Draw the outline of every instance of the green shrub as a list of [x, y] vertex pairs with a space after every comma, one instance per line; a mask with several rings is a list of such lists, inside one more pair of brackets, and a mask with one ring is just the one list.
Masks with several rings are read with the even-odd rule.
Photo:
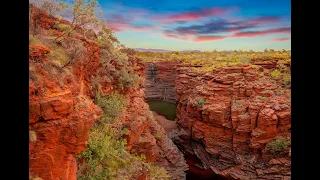
[[168, 175], [166, 170], [164, 168], [157, 166], [151, 165], [150, 167], [149, 165], [150, 171], [150, 179], [153, 180], [170, 180], [171, 178], [172, 177]]
[[279, 136], [277, 137], [273, 140], [274, 141], [268, 143], [266, 146], [266, 148], [270, 150], [273, 154], [274, 153], [280, 152], [284, 150], [290, 145], [291, 145], [291, 143], [290, 139], [289, 139], [285, 137]]
[[128, 73], [128, 72], [124, 66], [120, 71], [118, 82], [119, 83], [119, 87], [124, 88], [137, 87], [139, 81], [140, 82], [142, 80], [141, 77], [136, 74], [135, 74], [132, 72]]
[[239, 62], [242, 64], [250, 64], [251, 61], [249, 57], [245, 56], [239, 56]]
[[202, 98], [201, 98], [197, 99], [198, 106], [199, 105], [203, 105], [205, 102], [206, 101]]
[[72, 27], [70, 25], [61, 23], [59, 22], [55, 22], [54, 28], [63, 33], [68, 33], [66, 34], [72, 37], [74, 37], [76, 33], [74, 32]]
[[57, 48], [51, 48], [49, 53], [46, 56], [50, 61], [54, 63], [60, 67], [63, 67], [69, 60], [69, 59], [65, 51], [61, 48], [55, 47]]
[[77, 156], [78, 159], [85, 158], [86, 162], [79, 169], [78, 175], [78, 179], [102, 179], [112, 179], [117, 176], [116, 171], [125, 167], [129, 164], [129, 160], [127, 156], [129, 155], [126, 151], [126, 143], [125, 139], [120, 138], [123, 134], [114, 128], [112, 128], [110, 124], [103, 124], [94, 128], [90, 133], [90, 137], [87, 149]]
[[271, 72], [270, 71], [270, 76], [275, 79], [279, 79], [280, 78], [282, 74], [280, 70], [276, 69], [274, 70]]
[[106, 96], [98, 94], [96, 98], [96, 103], [103, 111], [104, 112], [100, 120], [100, 122], [107, 123], [113, 123], [116, 118], [118, 118], [122, 111], [125, 106], [125, 99], [122, 95], [115, 93], [114, 94], [106, 95]]
[[291, 74], [287, 73], [285, 75], [284, 73], [283, 79], [283, 83], [286, 88], [290, 87], [291, 85]]
[[29, 35], [29, 45], [30, 45], [42, 44], [43, 43], [34, 36], [30, 34]]

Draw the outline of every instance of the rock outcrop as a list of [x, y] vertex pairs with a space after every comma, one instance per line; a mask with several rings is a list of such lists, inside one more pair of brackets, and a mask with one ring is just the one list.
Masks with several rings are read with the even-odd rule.
[[178, 64], [179, 66], [179, 63], [170, 61], [161, 61], [159, 62], [151, 63], [147, 63], [146, 66], [146, 81], [145, 85], [146, 93], [146, 99], [149, 100], [162, 100], [170, 102], [176, 103], [177, 99], [176, 100], [175, 83], [177, 73], [176, 70]]
[[179, 72], [176, 82], [176, 89], [178, 102], [177, 115], [177, 122], [181, 131], [176, 131], [175, 142], [183, 149], [192, 154], [195, 154], [202, 162], [203, 169], [210, 169], [217, 174], [234, 179], [290, 179], [290, 161], [289, 147], [278, 153], [272, 154], [266, 146], [267, 143], [274, 141], [277, 136], [290, 137], [291, 127], [290, 89], [285, 89], [267, 76], [259, 77], [257, 70], [249, 66], [228, 67], [220, 68], [208, 73], [197, 73], [191, 72], [186, 68], [180, 68], [176, 70]]
[[[30, 66], [29, 99], [29, 130], [30, 134], [29, 153], [29, 171], [44, 179], [52, 180], [59, 179], [76, 179], [77, 164], [74, 155], [79, 153], [86, 148], [86, 144], [89, 138], [89, 132], [95, 121], [99, 119], [102, 114], [102, 110], [94, 104], [90, 97], [86, 94], [88, 85], [84, 79], [78, 78], [74, 78], [74, 73], [57, 67], [45, 58], [45, 54], [49, 53], [50, 49], [42, 45], [30, 46], [30, 56], [29, 54]], [[85, 71], [78, 72], [83, 76], [87, 75]], [[78, 69], [74, 67], [74, 72]]]
[[[128, 146], [128, 150], [135, 153], [140, 154], [144, 154], [148, 162], [154, 162], [154, 164], [164, 168], [172, 178], [172, 179], [179, 180], [183, 178], [185, 174], [184, 171], [188, 170], [188, 166], [182, 154], [174, 143], [168, 137], [165, 132], [164, 128], [160, 126], [158, 122], [154, 118], [150, 110], [148, 105], [145, 101], [145, 88], [141, 88], [138, 90], [130, 89], [126, 96], [129, 101], [130, 106], [125, 113], [122, 120], [125, 127], [127, 127], [130, 131], [130, 132], [127, 138]], [[136, 72], [138, 74], [145, 78], [145, 66], [137, 61], [133, 61], [133, 65]]]
[[[125, 96], [129, 106], [122, 114], [120, 122], [131, 131], [127, 137], [128, 151], [146, 155], [147, 161], [163, 167], [174, 180], [183, 178], [188, 167], [180, 151], [166, 135], [164, 130], [153, 117], [145, 100], [143, 83], [137, 88], [130, 88], [126, 91], [115, 88], [118, 83], [117, 79], [112, 77], [112, 73], [121, 69], [121, 65], [113, 64], [107, 73], [102, 65], [100, 49], [97, 43], [78, 34], [73, 37], [66, 38], [64, 42], [70, 48], [79, 48], [71, 46], [76, 44], [84, 49], [77, 49], [82, 55], [63, 63], [63, 51], [57, 57], [62, 59], [48, 58], [50, 52], [61, 48], [54, 44], [49, 37], [55, 37], [60, 31], [53, 30], [56, 21], [68, 24], [68, 22], [55, 18], [36, 8], [30, 8], [38, 17], [33, 16], [33, 24], [37, 29], [40, 37], [48, 44], [52, 44], [57, 49], [52, 49], [41, 43], [29, 45], [29, 132], [30, 136], [29, 143], [29, 171], [31, 176], [47, 180], [76, 180], [77, 162], [75, 156], [87, 148], [90, 130], [98, 119], [102, 116], [103, 112], [93, 101], [96, 91], [98, 81], [102, 86], [102, 91], [106, 94], [117, 92]], [[129, 57], [129, 64], [137, 75], [145, 78], [143, 64], [133, 57]], [[149, 171], [143, 167], [140, 174], [131, 175], [133, 179], [149, 179]]]

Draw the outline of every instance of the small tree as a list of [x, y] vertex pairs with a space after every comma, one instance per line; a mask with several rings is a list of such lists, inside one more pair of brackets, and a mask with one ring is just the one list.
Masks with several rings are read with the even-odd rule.
[[35, 6], [42, 10], [46, 12], [50, 15], [53, 16], [57, 16], [65, 12], [65, 11], [68, 6], [68, 4], [64, 2], [55, 0], [30, 0], [29, 3], [29, 30], [31, 30], [32, 31], [34, 35], [38, 33], [38, 24], [42, 17], [42, 13], [38, 10], [33, 7]]
[[83, 30], [83, 34], [85, 37], [85, 33], [91, 29], [93, 29], [97, 28], [97, 26], [101, 25], [102, 21], [99, 17], [102, 13], [102, 12], [98, 6], [98, 1], [96, 0], [74, 0], [74, 4], [70, 4], [66, 7], [68, 7], [67, 11], [67, 15], [71, 15], [71, 24], [72, 28], [70, 30], [66, 31], [56, 38], [56, 40], [58, 40], [66, 35], [68, 35], [72, 32], [76, 30], [78, 28]]

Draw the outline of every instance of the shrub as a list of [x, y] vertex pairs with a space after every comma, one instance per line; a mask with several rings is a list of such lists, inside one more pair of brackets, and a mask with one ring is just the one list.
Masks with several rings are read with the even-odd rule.
[[291, 145], [291, 143], [290, 139], [289, 139], [285, 137], [279, 136], [277, 137], [273, 140], [274, 141], [268, 143], [266, 146], [266, 148], [270, 150], [273, 154], [274, 153], [280, 152], [284, 150], [289, 146]]
[[171, 176], [169, 176], [164, 168], [158, 166], [152, 165], [149, 166], [150, 170], [150, 179], [153, 180], [170, 180], [171, 178]]
[[291, 87], [291, 74], [286, 73], [285, 75], [284, 73], [283, 79], [283, 83], [286, 88]]
[[41, 44], [43, 43], [34, 36], [29, 34], [29, 45]]
[[206, 101], [202, 98], [201, 98], [197, 99], [198, 106], [199, 105], [203, 105], [205, 102]]
[[96, 103], [103, 111], [104, 112], [100, 120], [101, 122], [106, 123], [113, 123], [116, 118], [118, 118], [122, 111], [125, 106], [125, 98], [121, 95], [116, 93], [104, 96], [105, 95], [100, 95], [100, 93], [99, 92], [96, 98]]
[[249, 57], [245, 56], [239, 56], [239, 62], [242, 64], [250, 64], [250, 60], [251, 61]]
[[54, 63], [60, 67], [62, 67], [69, 62], [69, 59], [66, 53], [62, 48], [58, 47], [50, 49], [50, 51], [46, 56], [50, 61]]
[[279, 79], [280, 78], [282, 74], [281, 74], [280, 70], [277, 69], [273, 70], [271, 73], [270, 71], [270, 76], [275, 79]]
[[120, 71], [120, 76], [118, 80], [119, 84], [119, 87], [124, 88], [137, 87], [139, 81], [140, 82], [142, 80], [140, 76], [137, 75], [132, 72], [128, 73], [125, 67], [123, 67]]
[[84, 46], [82, 41], [78, 40], [74, 40], [70, 42], [68, 42], [68, 45], [64, 45], [67, 47], [65, 49], [66, 53], [68, 56], [69, 61], [62, 66], [64, 67], [68, 65], [69, 65], [76, 60], [77, 60], [84, 56], [85, 52], [86, 52], [86, 48]]
[[85, 158], [86, 162], [79, 168], [78, 179], [112, 179], [118, 175], [113, 171], [123, 168], [127, 165], [129, 165], [128, 158], [128, 154], [126, 151], [126, 141], [123, 139], [121, 139], [121, 133], [113, 128], [108, 124], [103, 124], [91, 130], [88, 148], [76, 157], [80, 159]]

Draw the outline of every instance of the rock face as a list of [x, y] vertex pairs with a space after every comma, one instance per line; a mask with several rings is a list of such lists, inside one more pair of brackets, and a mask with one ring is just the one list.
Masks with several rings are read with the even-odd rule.
[[215, 70], [210, 73], [198, 73], [190, 72], [185, 68], [176, 69], [179, 73], [176, 82], [176, 89], [178, 102], [177, 115], [177, 122], [180, 128], [180, 132], [176, 132], [175, 142], [183, 149], [192, 154], [195, 154], [202, 162], [203, 169], [210, 169], [217, 174], [234, 179], [290, 179], [290, 166], [291, 162], [288, 147], [279, 153], [273, 154], [265, 147], [267, 143], [271, 142], [278, 136], [290, 137], [291, 127], [290, 89], [284, 89], [274, 82], [267, 76], [260, 79], [257, 73], [251, 66], [240, 66], [238, 67], [226, 67]]
[[[66, 39], [66, 42], [76, 42], [84, 46], [83, 54], [80, 58], [73, 61], [63, 68], [55, 63], [57, 61], [47, 59], [47, 55], [50, 53], [51, 49], [42, 44], [30, 45], [29, 50], [29, 156], [29, 171], [31, 176], [39, 177], [46, 180], [75, 180], [77, 171], [77, 162], [75, 156], [87, 148], [87, 142], [89, 139], [89, 133], [95, 122], [102, 116], [103, 112], [93, 101], [95, 94], [96, 86], [94, 79], [103, 79], [102, 86], [102, 91], [107, 94], [115, 92], [123, 94], [130, 106], [123, 113], [120, 119], [121, 124], [131, 130], [127, 138], [128, 151], [144, 154], [148, 162], [153, 162], [167, 170], [172, 179], [182, 179], [188, 167], [183, 157], [183, 155], [173, 143], [166, 135], [164, 130], [153, 117], [145, 100], [144, 90], [141, 83], [139, 88], [129, 89], [125, 92], [114, 88], [118, 82], [107, 77], [107, 73], [113, 73], [105, 71], [100, 59], [100, 49], [98, 44], [77, 34], [76, 37]], [[67, 22], [51, 17], [46, 13], [34, 7], [31, 10], [41, 16], [41, 18], [34, 18], [33, 25], [37, 27], [41, 35], [51, 35], [48, 30], [52, 30], [54, 25], [54, 21]], [[145, 66], [135, 58], [129, 57], [130, 65], [137, 75], [145, 77]], [[138, 179], [140, 180], [149, 179], [149, 173], [146, 168], [142, 168], [141, 173], [137, 175], [133, 175], [131, 179]], [[122, 68], [115, 63], [113, 70]]]
[[[145, 101], [145, 88], [140, 88], [139, 90], [133, 89], [129, 89], [126, 96], [129, 102], [130, 106], [126, 111], [122, 119], [124, 126], [128, 128], [130, 132], [127, 138], [128, 150], [132, 152], [145, 155], [148, 162], [153, 162], [157, 165], [164, 168], [172, 178], [178, 180], [183, 179], [184, 175], [185, 175], [184, 171], [188, 170], [188, 166], [182, 154], [174, 143], [169, 139], [164, 130], [154, 118], [150, 110], [148, 105]], [[137, 61], [132, 60], [132, 63], [137, 74], [139, 74], [143, 77], [145, 77], [145, 66]]]
[[[59, 179], [76, 179], [77, 164], [74, 155], [79, 153], [85, 149], [89, 136], [89, 132], [94, 122], [99, 119], [102, 114], [102, 110], [97, 106], [93, 102], [86, 93], [88, 84], [84, 79], [77, 79], [72, 77], [74, 73], [70, 74], [65, 70], [55, 67], [51, 62], [47, 61], [44, 57], [50, 50], [44, 46], [40, 45], [30, 46], [30, 54], [29, 58], [31, 71], [30, 70], [29, 93], [29, 130], [30, 134], [29, 153], [29, 171], [44, 179], [52, 180]], [[86, 71], [79, 72], [86, 77]], [[59, 76], [55, 75], [54, 72], [59, 73]], [[94, 57], [90, 60], [94, 61]], [[74, 68], [75, 72], [78, 69]]]
[[161, 62], [151, 63], [147, 63], [146, 66], [146, 80], [145, 84], [146, 92], [146, 99], [151, 100], [157, 99], [158, 100], [162, 100], [170, 102], [176, 103], [177, 99], [176, 98], [175, 86], [176, 72], [177, 74], [176, 69], [179, 64], [178, 62], [166, 61], [159, 61]]

